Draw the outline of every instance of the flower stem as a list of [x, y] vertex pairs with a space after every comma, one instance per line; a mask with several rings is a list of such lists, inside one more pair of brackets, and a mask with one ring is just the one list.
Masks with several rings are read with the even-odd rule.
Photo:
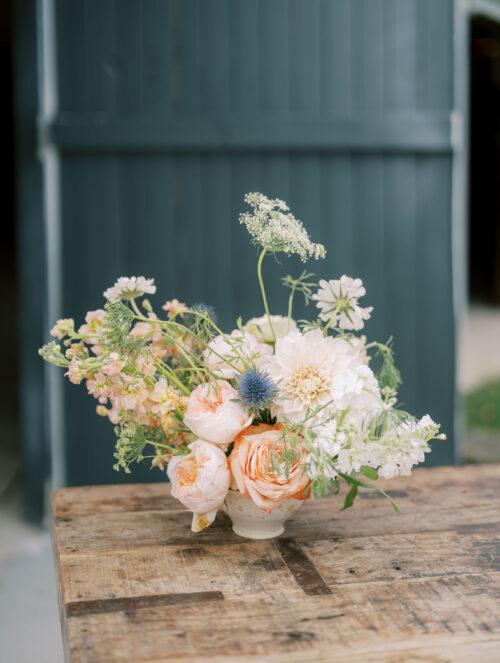
[[293, 305], [295, 293], [296, 291], [295, 284], [293, 284], [291, 288], [291, 291], [288, 302], [287, 326], [287, 333], [290, 329], [290, 325], [292, 316], [293, 309]]
[[257, 267], [257, 273], [260, 286], [261, 292], [264, 308], [270, 327], [272, 333], [275, 341], [276, 337], [273, 327], [270, 314], [266, 293], [263, 279], [262, 274], [262, 266], [265, 255], [266, 257], [267, 250], [264, 248], [259, 256]]

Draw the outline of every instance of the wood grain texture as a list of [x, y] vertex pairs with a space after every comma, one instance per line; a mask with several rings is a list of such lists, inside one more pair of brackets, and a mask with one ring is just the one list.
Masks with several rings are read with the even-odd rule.
[[168, 486], [160, 484], [71, 488], [54, 492], [54, 545], [59, 575], [61, 615], [67, 660], [77, 663], [108, 663], [132, 661], [233, 662], [340, 661], [411, 662], [498, 661], [500, 642], [500, 466], [471, 466], [464, 468], [420, 469], [410, 479], [400, 478], [385, 483], [401, 505], [401, 514], [394, 514], [387, 502], [366, 491], [348, 513], [340, 513], [341, 498], [311, 501], [289, 522], [285, 536], [269, 541], [249, 541], [232, 533], [228, 517], [221, 513], [212, 527], [197, 536], [189, 531], [190, 515], [170, 496]]

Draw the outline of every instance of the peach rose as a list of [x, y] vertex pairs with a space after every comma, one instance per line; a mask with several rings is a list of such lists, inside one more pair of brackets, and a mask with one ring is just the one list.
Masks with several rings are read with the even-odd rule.
[[218, 508], [223, 502], [230, 487], [230, 474], [225, 453], [218, 447], [208, 442], [201, 440], [196, 440], [189, 445], [190, 454], [181, 456], [175, 456], [170, 460], [167, 470], [167, 474], [172, 486], [171, 495], [176, 498], [189, 510], [193, 512], [192, 531], [199, 531], [213, 522]]
[[275, 472], [272, 466], [272, 453], [279, 463], [286, 446], [280, 426], [271, 426], [264, 424], [259, 424], [247, 428], [238, 435], [229, 459], [229, 465], [238, 490], [265, 511], [269, 512], [280, 503], [289, 498], [300, 499], [308, 499], [310, 480], [303, 467], [307, 453], [305, 449], [297, 448], [298, 456], [291, 466], [287, 478], [284, 471]]
[[237, 393], [227, 381], [218, 380], [208, 384], [200, 385], [193, 390], [189, 397], [186, 411], [184, 417], [184, 423], [198, 437], [218, 445], [225, 447], [235, 439], [236, 435], [249, 425], [252, 419], [247, 411], [240, 403], [235, 401], [238, 397]]

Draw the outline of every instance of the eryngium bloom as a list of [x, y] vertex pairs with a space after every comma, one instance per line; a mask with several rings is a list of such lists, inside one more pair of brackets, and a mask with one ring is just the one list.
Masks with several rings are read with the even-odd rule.
[[274, 382], [265, 371], [261, 371], [254, 367], [244, 372], [240, 377], [237, 383], [237, 390], [238, 394], [246, 406], [251, 410], [257, 410], [267, 408], [277, 393], [277, 388]]

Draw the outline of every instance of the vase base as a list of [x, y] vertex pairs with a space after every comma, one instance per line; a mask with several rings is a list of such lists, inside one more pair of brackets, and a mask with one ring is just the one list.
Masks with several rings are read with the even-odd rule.
[[250, 498], [244, 496], [238, 491], [230, 490], [226, 497], [223, 507], [231, 519], [233, 532], [243, 538], [258, 540], [273, 539], [283, 534], [285, 530], [285, 521], [302, 506], [303, 501], [288, 499], [277, 505], [270, 511], [264, 511], [253, 503]]
[[243, 538], [257, 540], [273, 539], [283, 534], [285, 529], [282, 525], [282, 527], [267, 531], [263, 530], [255, 530], [243, 527], [239, 527], [233, 524], [232, 529], [234, 533]]

